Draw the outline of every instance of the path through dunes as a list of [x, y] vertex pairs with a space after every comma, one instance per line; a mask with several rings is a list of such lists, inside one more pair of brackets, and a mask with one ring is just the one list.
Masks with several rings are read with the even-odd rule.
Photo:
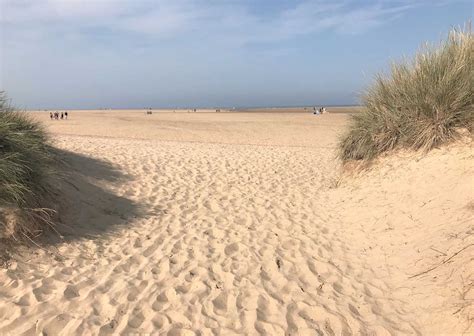
[[[63, 219], [67, 223], [78, 223], [77, 238], [66, 236], [67, 242], [59, 244], [57, 255], [38, 250], [36, 255], [23, 255], [7, 270], [0, 270], [0, 334], [109, 334], [153, 333], [175, 335], [256, 334], [279, 335], [424, 334], [450, 323], [460, 332], [467, 328], [465, 314], [473, 311], [468, 308], [456, 314], [446, 306], [443, 294], [458, 289], [460, 274], [469, 282], [472, 260], [455, 265], [464, 269], [454, 274], [456, 281], [446, 281], [444, 273], [436, 273], [443, 283], [425, 277], [408, 280], [406, 276], [430, 266], [429, 244], [450, 233], [444, 220], [455, 217], [457, 240], [444, 239], [440, 248], [469, 243], [470, 194], [464, 181], [472, 176], [472, 158], [463, 150], [438, 153], [410, 165], [406, 177], [398, 167], [370, 173], [366, 180], [346, 181], [335, 189], [337, 175], [333, 149], [324, 147], [197, 143], [76, 136], [56, 136], [57, 147], [88, 157], [100, 158], [122, 174], [110, 179], [106, 169], [94, 169], [83, 161], [71, 161], [72, 168], [85, 176], [80, 180], [72, 179], [78, 189], [87, 191]], [[440, 177], [438, 186], [423, 185], [402, 203], [403, 187], [416, 184], [419, 176]], [[434, 200], [420, 213], [418, 202], [448, 186], [453, 189]], [[414, 226], [397, 220], [402, 209], [420, 221]], [[416, 259], [429, 258], [419, 263], [413, 258], [419, 241], [425, 241]], [[437, 229], [420, 238], [426, 224]], [[435, 218], [428, 217], [436, 208], [443, 209]], [[428, 174], [416, 170], [432, 167]], [[103, 232], [94, 229], [106, 222]], [[444, 165], [436, 166], [440, 156]], [[439, 207], [450, 199], [449, 206]]]

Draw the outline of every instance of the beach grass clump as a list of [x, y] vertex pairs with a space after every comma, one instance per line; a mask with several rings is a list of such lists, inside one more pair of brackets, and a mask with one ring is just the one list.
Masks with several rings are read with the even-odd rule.
[[51, 211], [43, 207], [44, 201], [49, 194], [48, 177], [52, 169], [53, 159], [47, 136], [40, 124], [24, 113], [17, 111], [8, 104], [5, 93], [0, 92], [0, 238], [17, 238], [25, 236], [30, 238], [37, 235], [44, 225], [50, 224]]
[[456, 138], [462, 129], [467, 129], [471, 137], [473, 129], [474, 97], [473, 91], [474, 85], [474, 40], [471, 28], [453, 29], [445, 40], [436, 46], [425, 46], [413, 59], [393, 64], [389, 75], [381, 74], [377, 75], [374, 84], [367, 89], [362, 99], [366, 109], [361, 113], [354, 115], [349, 130], [340, 141], [340, 155], [343, 160], [369, 160], [384, 152], [399, 148], [421, 149], [427, 151], [434, 147]]

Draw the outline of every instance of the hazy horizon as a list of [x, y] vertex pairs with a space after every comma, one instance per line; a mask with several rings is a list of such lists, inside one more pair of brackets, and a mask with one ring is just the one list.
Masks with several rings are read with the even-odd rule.
[[331, 1], [327, 0], [271, 1], [236, 0], [231, 2], [192, 0], [162, 1], [102, 0], [83, 2], [76, 0], [0, 0], [0, 90], [6, 91], [14, 106], [26, 109], [36, 109], [161, 108], [178, 108], [231, 107], [242, 108], [358, 105], [360, 94], [378, 72], [387, 71], [390, 61], [413, 55], [423, 42], [437, 43], [454, 26], [462, 25], [472, 18], [473, 7], [469, 1], [459, 0], [415, 1], [401, 0]]
[[[69, 110], [73, 111], [75, 110], [80, 111], [101, 110], [105, 111], [110, 110], [116, 111], [125, 110], [123, 111], [132, 110], [146, 110], [150, 109], [155, 110], [189, 110], [193, 109], [202, 110], [211, 110], [215, 109], [232, 110], [232, 109], [239, 110], [247, 110], [270, 109], [297, 109], [301, 108], [324, 107], [328, 108], [333, 107], [360, 107], [363, 105], [357, 104], [335, 104], [331, 105], [323, 104], [310, 104], [306, 105], [282, 105], [278, 106], [274, 105], [260, 106], [179, 106], [163, 107], [159, 106], [137, 107], [120, 107], [110, 108], [106, 107], [88, 108], [70, 108], [66, 107], [44, 108], [29, 108], [25, 111], [39, 111], [43, 110], [50, 111], [54, 110], [61, 111]], [[15, 103], [12, 101], [12, 106], [17, 107]]]

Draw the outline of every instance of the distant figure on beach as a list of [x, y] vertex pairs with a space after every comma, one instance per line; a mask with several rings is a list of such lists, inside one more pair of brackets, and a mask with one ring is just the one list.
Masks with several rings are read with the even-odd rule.
[[62, 111], [60, 117], [61, 120], [64, 119], [64, 114]]
[[65, 116], [66, 121], [68, 118], [68, 113], [66, 110], [64, 114]]
[[53, 114], [54, 113], [50, 112], [50, 119], [53, 120]]

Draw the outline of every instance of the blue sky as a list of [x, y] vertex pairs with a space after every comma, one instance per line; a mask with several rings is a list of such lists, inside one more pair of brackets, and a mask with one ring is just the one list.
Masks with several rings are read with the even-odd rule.
[[378, 71], [386, 70], [390, 62], [413, 54], [424, 41], [439, 42], [451, 27], [462, 25], [473, 17], [473, 6], [470, 1], [454, 0], [411, 1], [365, 0], [304, 0], [296, 1], [220, 0], [0, 0], [0, 89], [6, 91], [16, 105], [23, 108], [139, 108], [143, 107], [284, 106], [353, 104]]

